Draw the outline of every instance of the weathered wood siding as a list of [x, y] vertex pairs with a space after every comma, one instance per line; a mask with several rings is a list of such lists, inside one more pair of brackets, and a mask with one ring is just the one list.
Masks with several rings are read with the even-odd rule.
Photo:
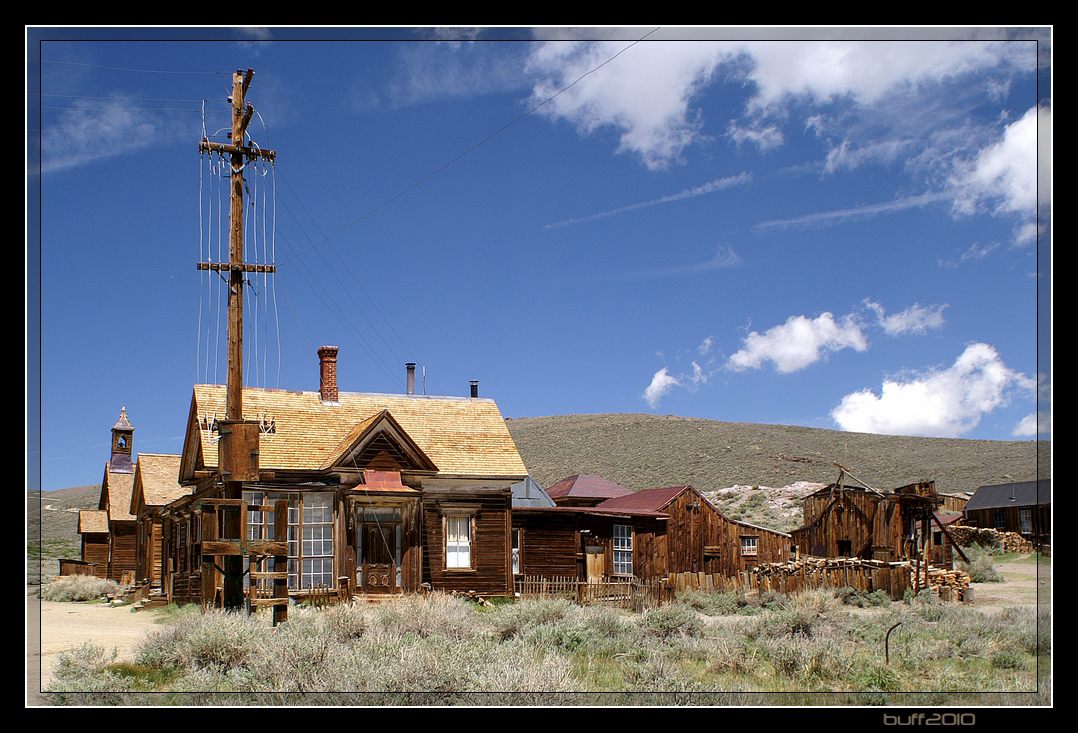
[[83, 533], [82, 538], [82, 559], [88, 563], [95, 563], [92, 574], [103, 579], [108, 577], [109, 559], [109, 535], [102, 533]]
[[[462, 493], [458, 496], [440, 494], [436, 497], [426, 497], [423, 502], [423, 527], [424, 537], [423, 578], [434, 590], [473, 592], [485, 596], [508, 596], [513, 592], [510, 558], [510, 544], [511, 496], [507, 491], [503, 494], [489, 495]], [[445, 517], [460, 516], [462, 512], [470, 517], [470, 568], [446, 568]]]
[[136, 552], [137, 530], [135, 521], [115, 521], [110, 523], [110, 531], [111, 543], [108, 578], [119, 582], [122, 578], [124, 573], [129, 572], [133, 573], [136, 569]]
[[820, 492], [805, 498], [804, 508], [805, 526], [792, 531], [793, 540], [802, 554], [824, 557], [856, 557], [894, 562], [903, 556], [902, 546], [909, 529], [903, 522], [903, 516], [898, 503], [872, 492], [847, 489], [826, 493]]
[[580, 577], [583, 571], [582, 567], [583, 559], [575, 514], [552, 511], [524, 511], [513, 511], [512, 525], [521, 531], [521, 574], [530, 576], [559, 577], [567, 576]]

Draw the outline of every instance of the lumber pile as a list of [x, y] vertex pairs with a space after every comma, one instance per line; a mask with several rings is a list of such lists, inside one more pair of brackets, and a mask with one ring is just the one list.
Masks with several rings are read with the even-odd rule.
[[[925, 565], [915, 565], [909, 561], [893, 562], [844, 557], [834, 558], [803, 556], [796, 560], [780, 563], [761, 564], [748, 571], [748, 585], [761, 591], [794, 592], [815, 588], [833, 588], [850, 587], [867, 592], [882, 590], [888, 592], [893, 600], [901, 600], [908, 589], [925, 589]], [[944, 600], [963, 601], [969, 586], [969, 576], [964, 571], [927, 566], [928, 588]]]
[[1034, 550], [1032, 543], [1017, 533], [1000, 531], [990, 528], [983, 528], [959, 526], [949, 528], [949, 532], [955, 543], [961, 547], [969, 547], [975, 544], [988, 548], [994, 548], [1004, 552], [1017, 553], [1028, 553]]

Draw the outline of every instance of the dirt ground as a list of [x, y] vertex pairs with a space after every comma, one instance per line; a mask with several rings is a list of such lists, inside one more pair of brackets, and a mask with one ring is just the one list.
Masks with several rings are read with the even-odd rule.
[[[47, 705], [41, 692], [55, 668], [58, 653], [89, 641], [108, 650], [117, 649], [119, 661], [132, 661], [137, 642], [148, 632], [159, 627], [155, 622], [160, 612], [154, 609], [133, 612], [131, 607], [114, 607], [98, 604], [79, 604], [42, 601], [32, 596], [27, 598], [27, 705]], [[975, 598], [972, 607], [990, 613], [1003, 607], [1051, 603], [1051, 568], [1040, 568], [1028, 558], [1016, 558], [1013, 562], [996, 563], [995, 567], [1004, 577], [1004, 583], [982, 583], [974, 585]]]

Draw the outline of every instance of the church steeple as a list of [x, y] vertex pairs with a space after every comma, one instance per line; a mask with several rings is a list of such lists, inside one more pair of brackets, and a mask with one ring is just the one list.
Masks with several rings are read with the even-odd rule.
[[119, 421], [112, 427], [112, 442], [111, 457], [109, 465], [109, 471], [115, 473], [125, 473], [134, 471], [132, 460], [133, 433], [134, 429], [128, 420], [125, 407], [122, 407]]

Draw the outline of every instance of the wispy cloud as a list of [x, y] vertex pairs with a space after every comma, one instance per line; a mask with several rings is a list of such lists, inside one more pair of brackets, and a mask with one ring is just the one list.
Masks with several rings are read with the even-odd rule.
[[929, 329], [940, 329], [944, 322], [942, 312], [946, 304], [929, 306], [925, 307], [917, 303], [901, 312], [887, 315], [882, 305], [867, 298], [864, 302], [866, 306], [877, 314], [879, 324], [884, 330], [887, 335], [894, 336], [908, 333], [923, 334]]
[[901, 198], [891, 201], [831, 211], [814, 213], [786, 219], [765, 221], [754, 225], [754, 231], [800, 226], [828, 225], [852, 219], [872, 217], [878, 215], [895, 213], [924, 206], [941, 201], [952, 201], [957, 195], [952, 192], [936, 192]]
[[704, 262], [666, 268], [660, 268], [609, 276], [613, 279], [630, 279], [663, 277], [694, 274], [729, 267], [735, 266], [741, 263], [741, 259], [733, 250], [720, 246], [717, 250], [715, 256]]
[[643, 202], [632, 204], [609, 211], [563, 221], [546, 225], [544, 228], [556, 228], [590, 221], [656, 205], [688, 199], [750, 182], [752, 176], [747, 172], [743, 172], [737, 175], [719, 178], [704, 184], [687, 189], [677, 193]]
[[905, 380], [885, 380], [878, 394], [868, 389], [846, 395], [830, 415], [841, 430], [885, 434], [922, 435], [940, 437], [957, 437], [974, 429], [984, 415], [1007, 403], [1009, 391], [1016, 389], [1031, 392], [1035, 387], [1035, 381], [1006, 367], [994, 348], [984, 343], [970, 344], [951, 367], [927, 371]]

